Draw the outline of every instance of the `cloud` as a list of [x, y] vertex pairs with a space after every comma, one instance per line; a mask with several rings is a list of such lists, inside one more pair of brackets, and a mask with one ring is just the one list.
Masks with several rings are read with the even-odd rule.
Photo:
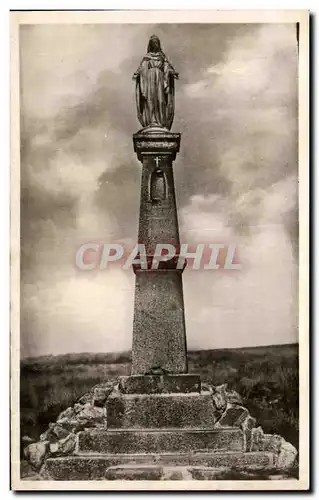
[[[131, 342], [134, 275], [117, 269], [104, 275], [80, 273], [74, 269], [74, 256], [79, 245], [93, 239], [108, 242], [121, 239], [131, 246], [137, 237], [141, 166], [133, 153], [132, 134], [139, 128], [134, 109], [134, 87], [131, 78], [146, 48], [148, 36], [155, 32], [161, 37], [164, 50], [181, 75], [176, 90], [176, 113], [174, 129], [182, 132], [181, 150], [174, 164], [174, 169], [181, 239], [190, 243], [223, 240], [241, 243], [245, 266], [242, 273], [232, 276], [184, 272], [187, 324], [189, 345], [197, 348], [270, 343], [270, 339], [289, 342], [297, 339], [294, 325], [297, 230], [297, 72], [295, 27], [291, 25], [74, 25], [22, 26], [21, 32], [21, 153], [22, 319], [21, 323], [23, 355], [73, 351], [129, 349]], [[271, 315], [271, 334], [258, 326], [257, 318]]]
[[296, 342], [298, 338], [297, 329], [298, 320], [297, 303], [297, 270], [292, 247], [284, 226], [285, 217], [292, 209], [296, 186], [295, 179], [291, 177], [274, 184], [268, 189], [257, 189], [237, 198], [238, 208], [250, 220], [254, 215], [255, 223], [248, 234], [239, 234], [232, 228], [229, 215], [231, 202], [220, 196], [203, 197], [194, 195], [189, 206], [184, 208], [181, 213], [181, 229], [183, 236], [188, 235], [192, 243], [221, 243], [227, 246], [231, 243], [236, 244], [242, 269], [237, 271], [220, 270], [216, 271], [194, 271], [187, 267], [184, 276], [184, 288], [188, 330], [189, 347], [195, 348], [198, 344], [206, 348], [240, 347], [250, 345], [265, 345], [290, 342]]
[[238, 271], [191, 271], [186, 269], [184, 276], [184, 286], [185, 306], [188, 312], [187, 320], [188, 348], [219, 348], [277, 344], [298, 341], [297, 289], [296, 285], [297, 273], [294, 263], [290, 244], [285, 233], [280, 226], [266, 226], [249, 241], [245, 239], [238, 242], [239, 246], [240, 259], [243, 264], [243, 269]]
[[22, 308], [24, 312], [23, 323], [27, 329], [22, 336], [21, 349], [24, 354], [33, 357], [41, 353], [86, 352], [109, 352], [122, 350], [124, 346], [131, 348], [131, 334], [133, 314], [134, 281], [133, 276], [114, 267], [100, 274], [88, 276], [85, 272], [64, 273], [59, 270], [55, 270], [54, 275], [56, 286], [54, 286], [47, 268], [47, 277], [25, 286], [22, 302]]
[[[225, 104], [244, 103], [254, 107], [267, 102], [272, 106], [290, 104], [296, 93], [296, 62], [297, 54], [295, 25], [285, 25], [265, 24], [249, 32], [238, 40], [229, 40], [226, 56], [222, 61], [217, 62], [203, 71], [203, 78], [185, 86], [184, 91], [191, 98], [206, 98], [210, 99], [212, 95], [220, 94], [226, 101], [220, 100], [213, 102], [217, 109], [225, 109]], [[251, 102], [251, 99], [258, 99], [258, 102]]]
[[[216, 193], [228, 198], [228, 215], [232, 220], [231, 226], [239, 232], [248, 232], [256, 223], [256, 217], [258, 210], [258, 193], [289, 177], [296, 183], [297, 173], [297, 62], [295, 26], [291, 25], [253, 25], [250, 30], [239, 37], [228, 38], [225, 50], [220, 60], [202, 70], [200, 79], [184, 86], [183, 104], [190, 100], [196, 103], [192, 109], [198, 114], [195, 122], [189, 116], [186, 143], [182, 160], [187, 166], [185, 184], [189, 185], [194, 195], [204, 193], [206, 197]], [[290, 202], [296, 207], [297, 201], [296, 191], [291, 193]], [[248, 198], [252, 200], [252, 207], [243, 201]], [[196, 167], [187, 164], [192, 157]], [[187, 203], [186, 198], [182, 192], [183, 202]]]

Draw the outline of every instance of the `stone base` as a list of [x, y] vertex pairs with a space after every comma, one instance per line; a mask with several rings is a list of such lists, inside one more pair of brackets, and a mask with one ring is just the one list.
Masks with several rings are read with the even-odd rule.
[[80, 453], [85, 452], [118, 454], [129, 453], [143, 453], [147, 454], [154, 453], [167, 453], [207, 451], [244, 451], [244, 438], [243, 433], [240, 429], [232, 428], [227, 429], [169, 429], [117, 430], [119, 429], [103, 431], [99, 430], [79, 432], [77, 450]]
[[243, 474], [242, 479], [248, 479], [247, 474], [262, 473], [266, 475], [273, 476], [276, 465], [275, 455], [268, 452], [235, 453], [223, 452], [216, 453], [162, 454], [141, 454], [95, 455], [90, 453], [65, 457], [47, 459], [41, 471], [42, 478], [49, 480], [134, 480], [181, 480], [192, 479], [196, 480], [221, 479], [231, 479], [231, 476]]
[[122, 394], [118, 391], [114, 391], [107, 400], [107, 425], [109, 429], [120, 428], [134, 428], [138, 429], [157, 428], [212, 428], [215, 421], [215, 411], [214, 402], [209, 392], [203, 393], [156, 394]]
[[182, 393], [200, 393], [201, 389], [201, 381], [199, 375], [188, 374], [168, 375], [156, 375], [151, 375], [122, 376], [119, 380], [119, 391], [124, 394], [141, 394]]
[[280, 436], [273, 434], [265, 434], [261, 427], [255, 427], [256, 421], [242, 405], [241, 397], [234, 391], [227, 391], [225, 385], [213, 387], [201, 385], [197, 375], [171, 375], [162, 373], [139, 376], [122, 377], [118, 383], [95, 386], [90, 393], [81, 397], [78, 403], [61, 413], [56, 423], [52, 423], [37, 443], [32, 443], [25, 448], [24, 455], [34, 470], [39, 471], [40, 478], [56, 480], [248, 480], [297, 478], [297, 450]]

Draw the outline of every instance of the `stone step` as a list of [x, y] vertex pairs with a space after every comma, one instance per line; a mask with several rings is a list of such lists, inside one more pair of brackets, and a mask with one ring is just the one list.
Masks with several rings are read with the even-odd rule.
[[153, 475], [163, 474], [162, 479], [172, 479], [172, 476], [168, 476], [168, 470], [172, 471], [178, 475], [183, 467], [192, 475], [192, 479], [219, 479], [218, 474], [230, 470], [251, 472], [258, 471], [275, 471], [275, 456], [268, 452], [252, 452], [248, 453], [224, 452], [215, 453], [165, 454], [120, 454], [116, 455], [84, 453], [67, 457], [51, 458], [47, 459], [41, 471], [42, 479], [53, 480], [89, 480], [124, 479], [121, 471], [126, 470], [126, 478], [131, 474], [136, 474], [134, 479], [138, 479], [138, 475], [143, 475], [143, 470], [147, 469], [148, 479]]
[[257, 469], [237, 470], [231, 467], [173, 466], [147, 465], [121, 464], [122, 465], [112, 466], [106, 469], [105, 480], [145, 480], [168, 480], [172, 481], [181, 480], [185, 481], [194, 480], [250, 480], [264, 480], [289, 479], [289, 475], [274, 471]]
[[163, 475], [163, 468], [162, 466], [125, 464], [125, 465], [112, 466], [108, 468], [105, 472], [105, 479], [110, 480], [161, 480]]
[[151, 428], [212, 428], [215, 422], [216, 410], [210, 393], [172, 394], [122, 394], [118, 392], [113, 392], [107, 400], [107, 416], [108, 428], [134, 428], [138, 429]]
[[160, 430], [156, 429], [140, 430], [132, 429], [118, 430], [110, 429], [105, 431], [101, 430], [88, 430], [79, 433], [78, 438], [77, 452], [84, 452], [111, 453], [117, 454], [122, 453], [168, 453], [203, 451], [244, 451], [244, 439], [243, 432], [239, 429], [230, 428], [226, 429], [183, 429]]

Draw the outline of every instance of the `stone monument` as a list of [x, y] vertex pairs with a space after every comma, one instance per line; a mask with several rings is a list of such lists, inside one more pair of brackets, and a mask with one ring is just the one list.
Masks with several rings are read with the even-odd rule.
[[156, 270], [153, 265], [154, 252], [157, 244], [169, 243], [178, 249], [180, 243], [174, 185], [173, 163], [180, 146], [180, 134], [169, 132], [174, 116], [174, 80], [178, 75], [162, 51], [159, 39], [154, 34], [150, 39], [147, 52], [134, 76], [136, 80], [136, 100], [138, 117], [144, 128], [133, 137], [135, 151], [142, 164], [142, 176], [140, 202], [140, 212], [138, 242], [145, 245], [148, 265], [146, 270], [134, 265], [136, 277], [132, 361], [132, 374], [145, 374], [154, 370], [159, 370], [165, 373], [179, 374], [187, 372], [186, 340], [182, 283], [182, 269], [176, 269], [177, 259], [160, 262]]
[[135, 75], [137, 114], [143, 128], [133, 136], [134, 149], [142, 165], [141, 195], [138, 242], [146, 248], [147, 266], [133, 265], [136, 278], [131, 376], [120, 377], [114, 384], [101, 384], [60, 415], [57, 421], [41, 436], [41, 440], [28, 446], [24, 453], [43, 478], [59, 480], [166, 479], [226, 479], [255, 477], [265, 473], [267, 478], [277, 477], [295, 464], [296, 449], [279, 436], [265, 434], [241, 402], [239, 395], [223, 386], [213, 387], [201, 384], [200, 375], [188, 373], [182, 278], [183, 268], [178, 268], [176, 258], [153, 265], [156, 244], [169, 243], [179, 248], [179, 232], [174, 187], [173, 162], [179, 150], [181, 135], [170, 131], [174, 116], [174, 84], [178, 74], [163, 52], [158, 37], [151, 36], [147, 51]]

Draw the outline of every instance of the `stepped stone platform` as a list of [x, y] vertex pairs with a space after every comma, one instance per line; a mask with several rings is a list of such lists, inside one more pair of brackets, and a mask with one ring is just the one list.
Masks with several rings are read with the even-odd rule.
[[289, 470], [296, 467], [296, 449], [280, 436], [265, 434], [242, 404], [240, 397], [235, 391], [228, 391], [225, 385], [217, 387], [202, 385], [198, 375], [183, 374], [179, 375], [154, 375], [123, 377], [113, 383], [97, 385], [77, 403], [60, 414], [56, 423], [52, 423], [47, 431], [41, 435], [39, 442], [30, 444], [25, 450], [25, 456], [41, 479], [58, 480], [206, 480], [229, 479], [243, 479], [261, 477], [271, 479], [289, 477]]
[[244, 451], [244, 445], [243, 432], [239, 429], [228, 428], [230, 429], [175, 429], [169, 430], [165, 429], [139, 430], [132, 429], [128, 430], [117, 429], [104, 432], [98, 431], [91, 431], [81, 432], [78, 437], [78, 451], [89, 451], [101, 453], [105, 453], [111, 450], [115, 453], [167, 453], [190, 452], [193, 450], [217, 450]]
[[[235, 471], [240, 472], [251, 472], [266, 471], [273, 472], [275, 468], [274, 454], [267, 452], [255, 452], [245, 453], [221, 452], [211, 453], [199, 452], [187, 454], [110, 454], [83, 454], [67, 457], [51, 458], [47, 459], [41, 473], [43, 478], [59, 480], [77, 480], [130, 479], [135, 480], [142, 479], [146, 480], [167, 479], [174, 479], [174, 475], [180, 476], [179, 479], [206, 479], [210, 473], [212, 480]], [[128, 472], [130, 477], [126, 477]]]

